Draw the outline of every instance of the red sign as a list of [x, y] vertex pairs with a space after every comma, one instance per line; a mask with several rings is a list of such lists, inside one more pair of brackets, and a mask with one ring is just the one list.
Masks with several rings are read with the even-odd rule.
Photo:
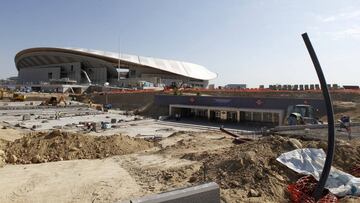
[[263, 101], [259, 99], [256, 101], [257, 106], [259, 106], [263, 104]]

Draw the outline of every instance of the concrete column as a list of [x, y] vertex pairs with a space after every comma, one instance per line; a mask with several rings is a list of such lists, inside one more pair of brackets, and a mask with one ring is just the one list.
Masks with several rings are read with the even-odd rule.
[[210, 119], [210, 114], [211, 116], [210, 112], [210, 109], [207, 109], [207, 115], [209, 121]]
[[237, 122], [240, 122], [240, 111], [237, 111]]
[[263, 116], [263, 112], [261, 112], [261, 121], [263, 122], [264, 121]]
[[169, 105], [169, 116], [172, 116], [172, 107], [173, 106]]
[[280, 113], [279, 114], [279, 126], [283, 124], [282, 123], [284, 118], [284, 113], [282, 112]]
[[251, 112], [251, 121], [253, 121], [253, 112]]

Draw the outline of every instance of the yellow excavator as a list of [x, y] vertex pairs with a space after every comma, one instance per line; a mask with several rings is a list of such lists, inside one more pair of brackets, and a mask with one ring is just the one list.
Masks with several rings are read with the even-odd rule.
[[7, 98], [11, 101], [24, 101], [26, 100], [26, 96], [23, 94], [18, 93], [9, 91], [5, 89], [0, 89], [0, 100], [2, 100], [6, 98]]
[[0, 100], [3, 100], [4, 96], [4, 93], [6, 93], [6, 91], [2, 89], [0, 89]]
[[65, 99], [64, 96], [53, 96], [44, 101], [39, 105], [44, 106], [49, 106], [49, 105], [53, 106], [57, 106], [62, 105], [66, 106], [67, 104]]
[[21, 101], [22, 102], [26, 100], [26, 96], [22, 94], [17, 93], [13, 93], [13, 95], [11, 99], [9, 100], [14, 101]]
[[101, 104], [96, 104], [94, 103], [90, 100], [88, 100], [88, 107], [91, 108], [95, 109], [99, 111], [104, 111], [103, 105]]

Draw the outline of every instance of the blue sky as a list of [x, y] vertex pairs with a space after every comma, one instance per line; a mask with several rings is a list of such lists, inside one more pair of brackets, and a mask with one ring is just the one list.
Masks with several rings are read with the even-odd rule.
[[219, 74], [218, 78], [210, 82], [219, 85], [231, 83], [245, 83], [252, 87], [278, 83], [282, 84], [317, 83], [317, 77], [301, 37], [302, 32], [308, 32], [317, 53], [328, 83], [351, 84], [360, 85], [360, 1], [336, 1], [324, 0], [320, 1], [256, 0], [109, 0], [60, 0], [56, 1], [34, 0], [22, 1], [14, 0], [0, 1], [0, 68], [1, 78], [17, 75], [14, 60], [15, 54], [22, 49], [39, 46], [78, 47], [117, 52], [120, 37], [120, 50], [124, 53], [187, 61], [202, 65]]

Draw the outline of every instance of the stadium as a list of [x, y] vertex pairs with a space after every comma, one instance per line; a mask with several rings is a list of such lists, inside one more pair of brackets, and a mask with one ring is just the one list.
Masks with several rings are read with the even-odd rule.
[[154, 58], [141, 56], [118, 53], [78, 48], [35, 47], [23, 50], [17, 53], [15, 57], [15, 62], [18, 73], [18, 84], [29, 85], [49, 83], [60, 83], [81, 85], [94, 84], [102, 85], [107, 84], [120, 87], [138, 87], [140, 84], [152, 86], [177, 86], [179, 85], [191, 87], [207, 87], [209, 80], [217, 78], [217, 74], [210, 71], [205, 67], [195, 64], [187, 62]]

